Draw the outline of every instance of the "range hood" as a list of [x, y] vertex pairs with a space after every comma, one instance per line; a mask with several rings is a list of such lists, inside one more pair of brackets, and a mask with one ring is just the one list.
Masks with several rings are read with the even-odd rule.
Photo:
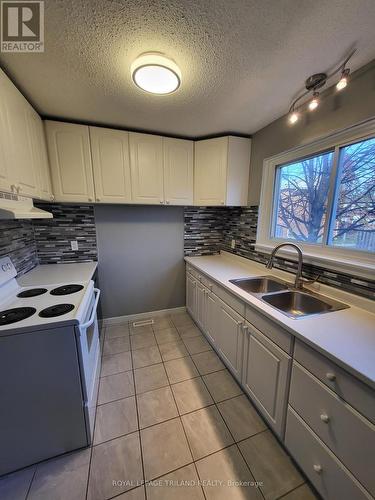
[[36, 219], [53, 218], [52, 213], [46, 211], [38, 208], [34, 207], [32, 199], [24, 197], [20, 197], [16, 200], [5, 199], [0, 197], [0, 219]]

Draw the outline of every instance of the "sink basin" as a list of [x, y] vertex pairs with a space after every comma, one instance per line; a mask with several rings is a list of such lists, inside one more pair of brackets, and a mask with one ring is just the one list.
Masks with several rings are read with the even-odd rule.
[[344, 309], [349, 307], [347, 305], [331, 299], [324, 297], [324, 299], [310, 294], [298, 291], [286, 291], [288, 292], [276, 293], [269, 295], [263, 295], [262, 300], [272, 306], [279, 310], [288, 316], [293, 318], [297, 318], [316, 314], [320, 314]]
[[245, 278], [229, 280], [230, 282], [245, 291], [254, 294], [259, 294], [270, 293], [288, 289], [287, 285], [281, 281], [277, 280], [276, 278], [265, 276], [260, 276], [262, 277]]

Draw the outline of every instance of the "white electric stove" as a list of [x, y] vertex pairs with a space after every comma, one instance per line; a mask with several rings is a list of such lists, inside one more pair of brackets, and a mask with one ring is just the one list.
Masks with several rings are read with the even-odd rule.
[[16, 271], [10, 259], [8, 257], [0, 259], [0, 398], [2, 409], [0, 413], [0, 475], [69, 451], [87, 446], [92, 442], [100, 367], [100, 353], [99, 332], [96, 314], [100, 293], [94, 286], [93, 281], [42, 285], [38, 282], [35, 286], [21, 287], [16, 279]]

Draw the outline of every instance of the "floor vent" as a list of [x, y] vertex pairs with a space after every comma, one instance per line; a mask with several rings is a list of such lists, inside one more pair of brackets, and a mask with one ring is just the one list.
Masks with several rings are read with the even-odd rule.
[[141, 327], [143, 326], [152, 325], [154, 324], [154, 320], [152, 319], [148, 319], [146, 320], [133, 322], [132, 324], [133, 328]]

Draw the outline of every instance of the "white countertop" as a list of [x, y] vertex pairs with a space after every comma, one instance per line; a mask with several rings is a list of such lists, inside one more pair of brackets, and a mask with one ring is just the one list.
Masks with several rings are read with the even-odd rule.
[[372, 301], [323, 285], [315, 285], [314, 292], [318, 288], [318, 293], [346, 303], [350, 308], [329, 313], [296, 319], [290, 318], [254, 296], [240, 289], [228, 281], [232, 279], [265, 275], [273, 275], [288, 281], [292, 282], [294, 277], [290, 274], [275, 269], [267, 270], [264, 265], [233, 255], [225, 253], [218, 255], [195, 257], [185, 257], [186, 261], [229, 290], [235, 295], [281, 325], [287, 330], [297, 337], [325, 355], [370, 386], [375, 388], [375, 305]]
[[53, 264], [39, 265], [27, 273], [20, 277], [17, 277], [17, 281], [20, 286], [36, 286], [75, 283], [81, 283], [90, 281], [97, 267], [97, 262], [83, 262], [81, 263], [71, 263]]

